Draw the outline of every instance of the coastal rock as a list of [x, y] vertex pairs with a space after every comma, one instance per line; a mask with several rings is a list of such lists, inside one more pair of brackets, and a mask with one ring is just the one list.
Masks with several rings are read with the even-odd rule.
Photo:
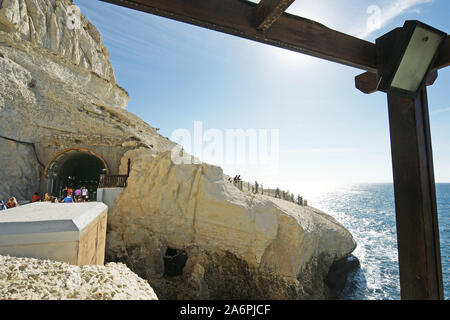
[[61, 262], [31, 258], [4, 256], [0, 255], [0, 300], [64, 300], [68, 299], [85, 300], [157, 300], [157, 296], [147, 282], [139, 277], [123, 264], [119, 263], [109, 263], [104, 266], [92, 265], [87, 265], [80, 267]]
[[197, 164], [174, 164], [169, 151], [155, 156], [142, 152], [140, 156], [135, 153], [127, 188], [116, 200], [116, 204], [109, 216], [108, 225], [106, 259], [124, 262], [142, 277], [149, 280], [161, 298], [242, 299], [290, 299], [325, 298], [328, 292], [324, 280], [333, 262], [347, 256], [355, 249], [356, 244], [350, 233], [332, 217], [312, 207], [303, 207], [284, 200], [242, 192], [226, 180], [221, 168], [203, 163]]
[[[347, 256], [356, 246], [351, 234], [333, 218], [315, 208], [299, 206], [284, 200], [242, 192], [228, 182], [220, 168], [196, 161], [192, 164], [174, 164], [171, 159], [171, 151], [176, 145], [135, 115], [125, 110], [129, 97], [127, 92], [117, 84], [107, 51], [96, 28], [81, 15], [79, 28], [68, 27], [68, 15], [72, 2], [68, 0], [0, 0], [0, 166], [0, 200], [14, 195], [19, 200], [28, 200], [35, 191], [46, 192], [54, 181], [47, 169], [68, 149], [93, 154], [107, 166], [110, 174], [127, 174], [130, 159], [131, 169], [128, 185], [117, 199], [115, 207], [109, 212], [106, 260], [125, 263], [131, 270], [150, 282], [160, 298], [191, 299], [319, 299], [327, 297], [328, 289], [324, 281], [333, 262]], [[60, 276], [53, 273], [54, 264], [33, 262], [44, 277], [30, 286], [39, 294], [14, 291], [4, 293], [6, 298], [70, 298], [69, 293], [50, 293], [48, 286], [52, 281], [60, 281]], [[10, 273], [6, 270], [8, 282], [15, 279], [23, 280], [20, 272]], [[82, 298], [93, 298], [91, 291], [74, 296]], [[121, 296], [108, 294], [107, 299]]]
[[117, 84], [107, 51], [96, 28], [81, 14], [79, 28], [69, 28], [68, 21], [72, 2], [68, 0], [2, 0], [0, 4], [0, 161], [2, 168], [0, 172], [0, 200], [14, 196], [20, 200], [29, 200], [32, 194], [48, 185], [44, 171], [52, 156], [67, 148], [81, 148], [98, 151], [110, 166], [110, 171], [117, 174], [121, 156], [128, 150], [141, 147], [158, 150], [168, 150], [175, 144], [159, 135], [156, 130], [135, 115], [125, 110], [129, 97], [127, 92]]
[[347, 278], [350, 273], [360, 268], [360, 263], [358, 259], [352, 255], [348, 256], [334, 262], [331, 266], [327, 276], [325, 279], [326, 284], [330, 290], [331, 295], [335, 298], [338, 298], [340, 293], [342, 292], [345, 287]]

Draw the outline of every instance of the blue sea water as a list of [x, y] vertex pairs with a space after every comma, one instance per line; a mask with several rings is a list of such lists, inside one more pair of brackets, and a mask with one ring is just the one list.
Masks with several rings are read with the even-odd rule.
[[[308, 199], [309, 204], [328, 213], [334, 217], [351, 232], [357, 243], [357, 247], [353, 254], [360, 260], [361, 268], [350, 275], [343, 293], [343, 298], [353, 300], [395, 300], [400, 299], [400, 293], [395, 213], [395, 206], [393, 184], [357, 184], [340, 188]], [[441, 250], [442, 268], [445, 299], [450, 299], [450, 184], [437, 184], [436, 187]]]

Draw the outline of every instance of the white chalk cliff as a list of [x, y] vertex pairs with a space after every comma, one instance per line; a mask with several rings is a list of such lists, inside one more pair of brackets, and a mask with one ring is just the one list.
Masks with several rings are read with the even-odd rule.
[[168, 149], [175, 144], [158, 134], [156, 130], [135, 115], [125, 110], [129, 97], [127, 92], [117, 84], [107, 51], [96, 28], [82, 15], [80, 27], [73, 29], [68, 26], [68, 9], [73, 3], [69, 0], [0, 0], [0, 160], [8, 164], [0, 169], [0, 181], [4, 184], [0, 188], [0, 199], [4, 200], [11, 196], [28, 200], [35, 191], [40, 189], [40, 182], [44, 167], [54, 152], [71, 147], [81, 147], [104, 151], [118, 156], [109, 160], [120, 162], [121, 152], [140, 145], [159, 150]]
[[[311, 207], [303, 207], [291, 202], [267, 196], [243, 192], [225, 179], [221, 168], [205, 164], [175, 164], [171, 158], [171, 152], [154, 154], [144, 149], [132, 155], [132, 168], [127, 187], [117, 199], [108, 221], [107, 253], [111, 259], [124, 261], [143, 277], [149, 280], [162, 298], [227, 298], [252, 299], [261, 298], [278, 299], [323, 298], [327, 297], [327, 289], [323, 282], [332, 263], [350, 254], [355, 248], [356, 244], [349, 232], [331, 216]], [[174, 258], [168, 256], [167, 250], [177, 250], [177, 254], [185, 257], [185, 263], [180, 257], [182, 272], [178, 277], [163, 277], [167, 267], [163, 262]]]
[[82, 16], [80, 28], [71, 30], [67, 24], [67, 9], [72, 3], [68, 0], [0, 0], [0, 168], [0, 200], [13, 195], [26, 199], [42, 185], [44, 167], [54, 152], [75, 147], [103, 150], [110, 165], [125, 174], [128, 157], [132, 165], [127, 187], [119, 197], [108, 218], [106, 260], [123, 263], [152, 285], [159, 298], [191, 299], [257, 299], [262, 298], [285, 299], [326, 299], [328, 291], [324, 280], [333, 262], [349, 255], [355, 248], [356, 244], [350, 233], [332, 217], [311, 207], [302, 207], [286, 201], [265, 196], [246, 194], [227, 182], [220, 168], [205, 163], [176, 165], [171, 159], [170, 151], [175, 145], [135, 115], [125, 110], [129, 97], [126, 91], [117, 84], [107, 51], [96, 28]]

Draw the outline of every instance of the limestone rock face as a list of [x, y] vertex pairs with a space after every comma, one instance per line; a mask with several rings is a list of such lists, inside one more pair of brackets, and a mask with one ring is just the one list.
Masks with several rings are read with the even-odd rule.
[[115, 83], [113, 69], [109, 61], [109, 55], [96, 28], [80, 14], [79, 25], [75, 25], [77, 21], [78, 13], [70, 0], [5, 0], [0, 3], [1, 7], [0, 12], [6, 22], [9, 22], [15, 32], [9, 33], [8, 39], [15, 42], [23, 41], [28, 43], [34, 47], [43, 49], [67, 60], [67, 62], [93, 72], [105, 80]]
[[[350, 254], [355, 249], [356, 244], [350, 233], [332, 217], [312, 207], [302, 207], [290, 202], [265, 196], [244, 193], [225, 180], [221, 168], [205, 164], [173, 164], [170, 152], [153, 155], [143, 151], [140, 156], [135, 153], [127, 189], [117, 198], [116, 204], [109, 216], [108, 224], [106, 260], [123, 261], [142, 277], [149, 280], [160, 298], [221, 299], [289, 299], [326, 298], [327, 292], [324, 280], [332, 263]], [[168, 268], [180, 270], [178, 275], [172, 271], [168, 274]]]
[[[107, 51], [97, 30], [81, 14], [80, 25], [73, 29], [68, 18], [72, 3], [68, 0], [0, 0], [0, 199], [7, 200], [10, 196], [27, 200], [39, 187], [42, 194], [50, 181], [45, 172], [56, 156], [67, 150], [90, 150], [103, 157], [112, 174], [126, 174], [128, 159], [131, 159], [131, 175], [128, 180], [128, 186], [119, 197], [108, 218], [106, 261], [124, 262], [131, 270], [150, 282], [160, 298], [223, 299], [319, 299], [328, 296], [324, 280], [333, 262], [345, 257], [355, 249], [355, 243], [350, 233], [331, 217], [315, 209], [260, 195], [245, 194], [227, 182], [220, 168], [202, 163], [189, 165], [176, 165], [171, 160], [170, 152], [176, 144], [158, 134], [155, 129], [125, 109], [129, 99], [128, 93], [117, 84]], [[8, 299], [19, 297], [13, 292], [0, 296]], [[44, 288], [38, 297], [51, 292]], [[93, 297], [90, 292], [79, 297]], [[65, 293], [54, 297], [69, 297]]]
[[140, 278], [122, 263], [109, 263], [104, 266], [92, 265], [87, 265], [80, 267], [61, 262], [31, 258], [4, 256], [0, 255], [0, 300], [65, 300], [69, 299], [84, 300], [158, 300], [156, 295], [148, 282]]
[[[0, 199], [6, 199], [11, 196], [27, 201], [38, 188], [44, 168], [53, 154], [66, 148], [77, 147], [103, 151], [106, 156], [118, 154], [117, 159], [105, 159], [112, 167], [117, 166], [122, 154], [130, 149], [141, 147], [158, 150], [169, 150], [174, 144], [158, 134], [156, 130], [136, 116], [125, 110], [129, 98], [128, 93], [117, 84], [109, 58], [109, 55], [96, 28], [81, 15], [79, 28], [73, 28], [68, 25], [72, 3], [68, 0], [1, 0], [0, 5], [0, 161], [2, 165], [0, 172]], [[12, 157], [20, 161], [9, 161]]]

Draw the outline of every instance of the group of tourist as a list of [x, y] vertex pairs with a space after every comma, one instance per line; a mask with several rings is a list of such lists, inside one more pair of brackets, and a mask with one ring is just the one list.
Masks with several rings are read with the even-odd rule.
[[42, 197], [40, 196], [38, 192], [36, 192], [31, 198], [30, 202], [32, 203], [37, 202], [50, 202], [55, 203], [59, 202], [57, 197], [51, 196], [47, 193]]
[[[294, 194], [289, 193], [289, 191], [282, 191], [277, 187], [274, 195], [268, 190], [267, 194], [272, 195], [276, 198], [282, 199], [288, 201], [296, 203], [302, 206], [307, 205], [307, 201], [302, 199], [304, 198], [299, 195], [296, 198]], [[251, 187], [251, 192], [255, 194], [259, 193], [264, 194], [263, 183], [259, 184], [256, 180], [254, 184]], [[232, 183], [241, 190], [243, 189], [242, 182], [240, 175], [236, 175], [233, 179], [229, 176], [228, 181]], [[250, 183], [248, 183], [248, 189], [250, 192]]]
[[304, 203], [303, 197], [299, 195], [297, 196], [297, 200], [295, 200], [295, 198], [294, 194], [290, 194], [289, 191], [280, 191], [280, 189], [278, 187], [275, 192], [275, 198], [283, 199], [284, 200], [294, 202], [298, 202], [296, 203], [303, 206], [306, 201], [306, 199]]
[[33, 195], [30, 202], [45, 201], [56, 203], [64, 203], [85, 202], [89, 202], [89, 193], [88, 189], [84, 186], [75, 189], [65, 186], [62, 191], [62, 196], [58, 199], [57, 197], [51, 196], [47, 193], [41, 198], [37, 192]]
[[240, 175], [236, 175], [232, 180], [230, 176], [228, 180], [231, 184], [232, 183], [234, 182], [235, 184], [241, 181], [242, 181], [240, 177]]
[[66, 186], [62, 191], [62, 200], [61, 202], [69, 203], [76, 202], [88, 202], [89, 200], [89, 193], [88, 189], [84, 186], [74, 189]]
[[[30, 200], [31, 203], [38, 202], [66, 203], [83, 202], [89, 202], [89, 192], [87, 188], [83, 186], [76, 189], [69, 188], [66, 186], [62, 191], [62, 196], [59, 200], [56, 196], [50, 196], [47, 192], [42, 198], [37, 191], [34, 193]], [[6, 203], [2, 200], [0, 200], [0, 211], [12, 208], [18, 207], [19, 203], [15, 197], [11, 197]]]

